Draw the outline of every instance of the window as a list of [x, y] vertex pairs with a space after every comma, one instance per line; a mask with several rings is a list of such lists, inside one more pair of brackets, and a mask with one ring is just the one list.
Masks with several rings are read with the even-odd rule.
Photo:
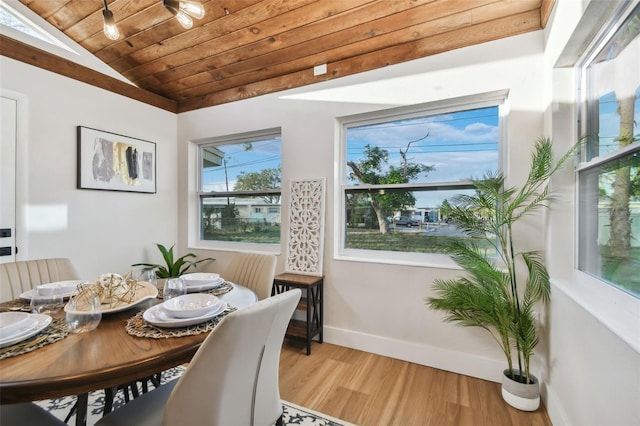
[[199, 163], [200, 231], [202, 240], [266, 244], [279, 244], [280, 240], [281, 150], [280, 128], [263, 131], [218, 138], [199, 144]]
[[506, 92], [494, 92], [488, 94], [429, 104], [395, 109], [373, 114], [365, 114], [341, 119], [341, 160], [342, 236], [338, 250], [342, 255], [357, 255], [360, 250], [368, 250], [366, 257], [385, 257], [389, 259], [408, 259], [407, 253], [439, 253], [439, 242], [444, 239], [465, 237], [463, 233], [448, 223], [446, 215], [448, 200], [455, 195], [472, 191], [469, 179], [482, 177], [488, 170], [498, 171], [499, 165], [499, 151], [501, 136], [500, 116], [503, 112]]
[[640, 299], [640, 280], [637, 275], [640, 270], [640, 130], [640, 5], [636, 5], [632, 11], [613, 25], [609, 36], [594, 44], [581, 64], [582, 82], [586, 103], [582, 116], [582, 132], [587, 142], [579, 169], [579, 269]]
[[69, 47], [52, 36], [47, 32], [4, 2], [0, 2], [0, 24], [8, 29], [15, 31], [45, 42], [62, 48], [77, 54], [74, 50]]

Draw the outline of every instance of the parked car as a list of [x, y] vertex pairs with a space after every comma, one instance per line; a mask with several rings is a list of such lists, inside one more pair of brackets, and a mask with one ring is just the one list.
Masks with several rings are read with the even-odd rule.
[[400, 216], [400, 217], [394, 220], [395, 225], [398, 226], [405, 226], [409, 227], [414, 226], [418, 226], [420, 225], [420, 221], [411, 218], [406, 216]]

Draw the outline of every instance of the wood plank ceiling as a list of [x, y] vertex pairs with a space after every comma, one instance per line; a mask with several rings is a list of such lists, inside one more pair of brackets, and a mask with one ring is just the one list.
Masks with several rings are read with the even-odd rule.
[[[108, 4], [121, 34], [120, 40], [112, 41], [103, 36], [102, 0], [19, 0], [24, 4], [139, 87], [176, 102], [178, 113], [341, 77], [459, 48], [541, 29], [548, 18], [555, 0], [200, 0], [207, 12], [190, 30], [183, 29], [159, 0], [110, 0]], [[314, 76], [314, 66], [327, 64], [327, 73]]]

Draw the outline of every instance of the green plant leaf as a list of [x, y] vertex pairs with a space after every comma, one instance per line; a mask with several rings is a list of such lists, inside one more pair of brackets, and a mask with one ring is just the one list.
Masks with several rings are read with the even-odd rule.
[[189, 269], [205, 261], [214, 261], [215, 259], [209, 257], [195, 261], [185, 260], [188, 258], [194, 258], [197, 256], [192, 253], [187, 253], [174, 261], [174, 254], [173, 250], [175, 245], [173, 245], [168, 249], [161, 244], [156, 243], [156, 246], [160, 252], [165, 263], [165, 265], [145, 263], [136, 263], [131, 266], [145, 266], [144, 270], [156, 270], [156, 276], [159, 278], [166, 278], [177, 277], [184, 274]]

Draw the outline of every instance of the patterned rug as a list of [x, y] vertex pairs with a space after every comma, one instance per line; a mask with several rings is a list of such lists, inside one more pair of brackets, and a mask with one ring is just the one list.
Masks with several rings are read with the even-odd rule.
[[[349, 423], [308, 409], [285, 401], [283, 401], [284, 411], [284, 425], [313, 426], [354, 426]], [[36, 403], [53, 414], [63, 421], [74, 405], [76, 398], [71, 396], [67, 397], [38, 401]], [[88, 403], [87, 426], [93, 426], [102, 415], [104, 404], [104, 391], [94, 391], [89, 394]], [[181, 375], [185, 367], [176, 367], [162, 373], [162, 383], [175, 379]], [[113, 403], [113, 409], [116, 409], [125, 403], [125, 399], [123, 391], [118, 391]], [[75, 414], [66, 422], [70, 425], [75, 425]]]

